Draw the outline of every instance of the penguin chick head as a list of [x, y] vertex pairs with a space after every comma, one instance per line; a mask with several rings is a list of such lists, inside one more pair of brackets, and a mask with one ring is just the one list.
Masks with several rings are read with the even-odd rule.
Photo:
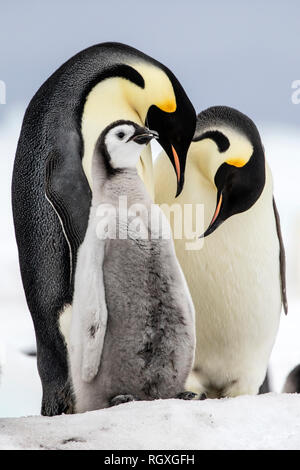
[[216, 207], [209, 226], [202, 236], [202, 238], [212, 233], [225, 221], [230, 217], [248, 210], [252, 207], [259, 198], [265, 185], [265, 163], [264, 150], [259, 133], [253, 121], [245, 115], [234, 109], [222, 106], [217, 106], [208, 109], [199, 114], [195, 136], [193, 140], [194, 144], [193, 153], [203, 174], [215, 185], [217, 192]]
[[141, 126], [132, 121], [120, 120], [112, 123], [103, 130], [98, 141], [98, 147], [104, 158], [107, 166], [109, 166], [112, 171], [114, 170], [136, 168], [143, 147], [149, 143], [153, 138], [157, 138], [159, 137], [157, 132]]

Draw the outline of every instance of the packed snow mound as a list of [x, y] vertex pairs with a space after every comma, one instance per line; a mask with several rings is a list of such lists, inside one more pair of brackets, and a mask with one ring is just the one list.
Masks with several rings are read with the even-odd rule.
[[300, 449], [300, 395], [284, 394], [268, 394], [259, 396], [244, 396], [219, 400], [189, 401], [171, 399], [148, 402], [132, 402], [112, 408], [74, 415], [64, 415], [50, 418], [40, 416], [21, 418], [8, 418], [0, 419], [0, 449], [38, 449], [69, 450], [74, 449], [135, 450], [139, 449], [146, 450], [157, 449], [161, 450], [224, 449]]

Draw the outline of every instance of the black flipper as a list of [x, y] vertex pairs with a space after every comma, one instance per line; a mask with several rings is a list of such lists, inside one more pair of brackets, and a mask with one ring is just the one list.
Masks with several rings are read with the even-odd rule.
[[273, 206], [276, 224], [277, 232], [278, 237], [280, 246], [280, 269], [281, 283], [282, 301], [284, 309], [285, 314], [289, 313], [288, 312], [288, 305], [286, 289], [286, 261], [285, 252], [282, 235], [281, 230], [280, 222], [280, 218], [275, 201], [274, 196], [273, 199]]
[[76, 153], [60, 156], [58, 152], [52, 152], [48, 159], [46, 169], [46, 195], [59, 217], [70, 251], [70, 282], [74, 281], [74, 275], [76, 263], [77, 252], [79, 247], [83, 241], [88, 223], [89, 211], [92, 194], [86, 177], [84, 173], [80, 158], [75, 158]]

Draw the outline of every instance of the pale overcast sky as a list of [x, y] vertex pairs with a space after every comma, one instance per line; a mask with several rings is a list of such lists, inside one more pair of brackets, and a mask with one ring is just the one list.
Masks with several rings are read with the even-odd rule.
[[31, 0], [11, 0], [1, 4], [0, 51], [0, 79], [5, 81], [7, 89], [7, 106], [0, 106], [0, 117], [5, 118], [5, 114], [17, 103], [26, 104], [46, 78], [67, 59], [80, 50], [93, 44], [108, 41], [118, 41], [134, 46], [164, 63], [177, 75], [198, 111], [215, 104], [225, 104], [233, 106], [248, 114], [256, 121], [278, 122], [299, 125], [300, 105], [291, 104], [292, 82], [300, 78], [300, 0], [256, 0], [249, 2], [234, 0], [210, 0], [206, 2], [202, 0], [154, 0], [150, 1], [134, 0], [49, 0], [45, 1]]

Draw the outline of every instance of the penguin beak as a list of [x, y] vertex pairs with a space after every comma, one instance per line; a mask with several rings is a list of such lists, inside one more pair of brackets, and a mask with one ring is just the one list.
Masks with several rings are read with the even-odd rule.
[[180, 161], [177, 153], [173, 145], [171, 145], [172, 153], [173, 154], [174, 166], [177, 178], [177, 187], [176, 198], [182, 191], [184, 183], [184, 179], [183, 174], [181, 171], [180, 165]]
[[140, 129], [136, 129], [135, 133], [133, 135], [129, 140], [132, 140], [138, 144], [143, 145], [148, 144], [153, 138], [158, 139], [159, 135], [156, 131], [147, 129], [148, 128], [142, 128]]
[[207, 230], [198, 238], [204, 238], [212, 233], [222, 224], [223, 220], [219, 217], [222, 206], [223, 200], [223, 196], [222, 192], [221, 192], [217, 199], [217, 203], [215, 211], [212, 219]]
[[146, 118], [147, 127], [153, 128], [159, 132], [159, 143], [167, 155], [174, 169], [177, 185], [176, 197], [180, 195], [184, 186], [184, 176], [188, 150], [195, 132], [196, 122], [196, 115], [193, 106], [185, 94], [183, 95], [176, 87], [176, 95], [177, 109], [172, 113], [167, 113], [162, 111], [154, 105], [150, 106]]

